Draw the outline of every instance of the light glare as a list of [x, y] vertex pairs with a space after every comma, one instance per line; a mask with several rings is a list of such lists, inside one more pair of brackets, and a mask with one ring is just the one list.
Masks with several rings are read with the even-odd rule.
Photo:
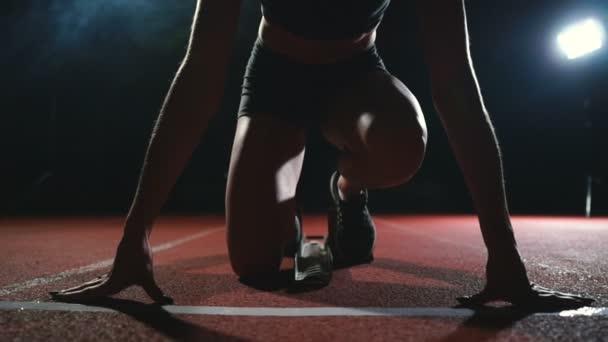
[[557, 40], [560, 47], [566, 55], [568, 59], [575, 59], [599, 49], [603, 46], [604, 34], [604, 30], [601, 23], [593, 19], [587, 19], [580, 23], [570, 26], [565, 29], [558, 35]]

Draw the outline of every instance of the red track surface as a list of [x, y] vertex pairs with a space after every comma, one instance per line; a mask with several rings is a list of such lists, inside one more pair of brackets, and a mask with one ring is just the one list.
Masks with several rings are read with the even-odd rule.
[[[482, 289], [485, 252], [475, 218], [470, 216], [377, 216], [378, 238], [374, 263], [336, 271], [330, 286], [314, 291], [295, 293], [286, 286], [264, 291], [246, 286], [231, 272], [226, 254], [224, 222], [222, 217], [163, 218], [157, 225], [152, 237], [154, 246], [214, 229], [207, 235], [155, 254], [155, 272], [158, 281], [167, 293], [174, 297], [177, 305], [247, 307], [449, 307], [456, 305], [455, 297]], [[114, 313], [91, 313], [36, 311], [0, 311], [0, 322], [6, 338], [27, 340], [70, 339], [156, 339], [203, 340], [207, 339], [278, 340], [294, 339], [303, 340], [480, 340], [527, 339], [531, 340], [602, 339], [608, 328], [607, 316], [566, 318], [551, 316], [516, 317], [501, 311], [491, 315], [465, 318], [423, 317], [266, 317], [171, 315], [161, 310], [141, 309], [144, 305], [129, 304]], [[115, 246], [120, 236], [122, 218], [70, 218], [66, 219], [16, 219], [0, 221], [2, 270], [0, 277], [0, 301], [48, 301], [47, 291], [71, 286], [107, 271], [107, 267], [91, 272], [71, 275], [50, 283], [24, 286], [31, 279], [47, 280], [58, 273], [112, 258]], [[608, 219], [518, 217], [514, 221], [520, 248], [528, 266], [531, 279], [541, 285], [559, 290], [590, 295], [598, 301], [593, 306], [608, 307]], [[323, 216], [305, 217], [304, 226], [307, 234], [322, 234], [326, 226]], [[133, 287], [117, 297], [148, 303], [143, 291]]]

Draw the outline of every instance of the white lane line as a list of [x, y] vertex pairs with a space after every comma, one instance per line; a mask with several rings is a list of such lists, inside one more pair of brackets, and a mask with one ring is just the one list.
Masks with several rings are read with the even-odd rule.
[[[3, 296], [30, 288], [58, 281], [74, 275], [82, 274], [106, 267], [111, 266], [113, 262], [113, 258], [77, 268], [72, 269], [55, 274], [37, 278], [5, 286], [0, 289], [0, 296]], [[188, 242], [208, 235], [214, 232], [224, 229], [223, 226], [210, 229], [182, 238], [159, 245], [152, 248], [152, 252], [155, 253], [169, 249]]]
[[[393, 308], [375, 307], [287, 307], [282, 308], [272, 307], [231, 307], [209, 306], [185, 306], [167, 305], [162, 308], [171, 314], [206, 315], [232, 316], [269, 317], [375, 317], [379, 316], [390, 317], [469, 317], [475, 314], [474, 310], [440, 307], [397, 307]], [[0, 310], [22, 312], [27, 310], [38, 311], [46, 311], [108, 313], [118, 313], [119, 311], [105, 307], [77, 304], [53, 302], [20, 302], [0, 301]], [[565, 317], [608, 317], [608, 307], [585, 307], [577, 310], [569, 310], [552, 313], [537, 313], [533, 315]], [[142, 305], [140, 310], [143, 312], [157, 310]]]

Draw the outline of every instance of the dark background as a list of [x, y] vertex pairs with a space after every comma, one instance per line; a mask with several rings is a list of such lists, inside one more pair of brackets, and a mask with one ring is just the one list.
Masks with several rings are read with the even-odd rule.
[[[148, 138], [162, 101], [185, 51], [195, 0], [4, 0], [0, 6], [0, 116], [0, 214], [9, 215], [125, 214], [133, 195]], [[485, 100], [496, 128], [504, 158], [507, 189], [513, 213], [583, 215], [589, 160], [594, 167], [594, 214], [608, 213], [606, 131], [608, 52], [604, 49], [580, 60], [568, 61], [556, 49], [555, 38], [560, 28], [574, 20], [593, 16], [608, 26], [608, 5], [603, 1], [562, 0], [506, 1], [466, 1], [473, 59]], [[420, 173], [408, 184], [394, 189], [371, 192], [371, 207], [376, 212], [416, 213], [423, 212], [471, 212], [470, 199], [430, 99], [429, 86], [421, 53], [412, 1], [393, 0], [379, 31], [378, 46], [388, 68], [416, 94], [424, 110], [429, 130], [428, 154]], [[241, 79], [260, 16], [258, 1], [245, 0], [223, 105], [166, 205], [166, 212], [200, 213], [222, 212], [229, 153], [236, 121]], [[327, 179], [333, 168], [335, 152], [313, 132], [301, 183], [300, 202], [307, 211], [322, 211], [327, 205]], [[585, 128], [585, 117], [594, 118], [593, 135]]]

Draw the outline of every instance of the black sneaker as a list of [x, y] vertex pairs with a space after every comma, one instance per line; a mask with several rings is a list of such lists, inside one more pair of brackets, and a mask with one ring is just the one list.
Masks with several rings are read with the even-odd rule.
[[339, 173], [335, 171], [330, 180], [330, 192], [333, 206], [328, 213], [328, 223], [329, 233], [327, 242], [333, 257], [333, 263], [334, 267], [344, 267], [371, 262], [373, 259], [373, 250], [376, 238], [376, 228], [367, 207], [367, 203], [368, 197], [367, 190], [362, 190], [359, 196], [345, 201], [341, 200], [339, 196], [337, 183], [339, 178]]
[[303, 238], [302, 227], [302, 221], [299, 211], [295, 217], [295, 225], [294, 225], [296, 232], [294, 239], [286, 245], [284, 252], [284, 257], [294, 258], [300, 246], [301, 242]]

